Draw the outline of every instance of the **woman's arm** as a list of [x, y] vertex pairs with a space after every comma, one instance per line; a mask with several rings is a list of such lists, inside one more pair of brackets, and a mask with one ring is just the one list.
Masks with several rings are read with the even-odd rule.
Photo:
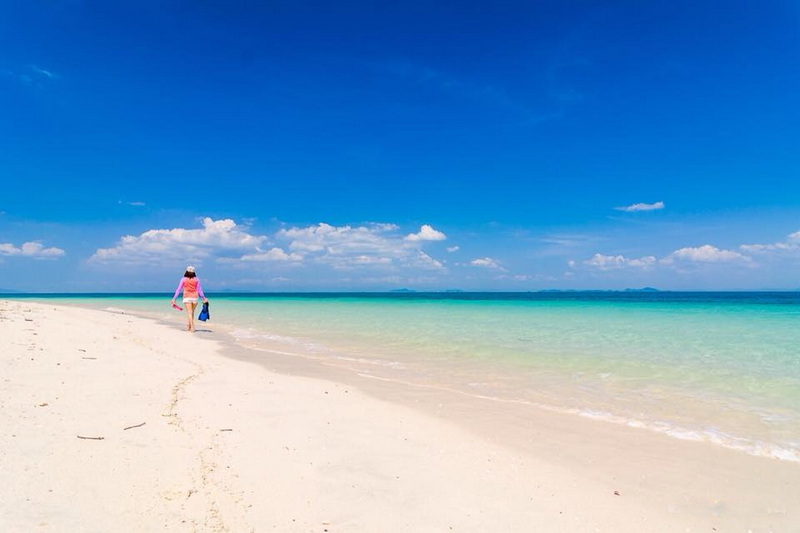
[[182, 278], [178, 286], [172, 299], [174, 302], [177, 298], [184, 285], [185, 279], [186, 278]]
[[198, 283], [197, 284], [198, 295], [205, 301], [207, 300], [203, 292], [203, 290], [199, 278], [197, 278]]

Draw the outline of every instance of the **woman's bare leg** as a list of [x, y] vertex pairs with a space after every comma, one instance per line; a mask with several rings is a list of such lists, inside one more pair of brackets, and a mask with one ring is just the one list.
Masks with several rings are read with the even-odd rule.
[[187, 330], [194, 333], [194, 312], [197, 304], [195, 303], [187, 302], [185, 303], [187, 315]]

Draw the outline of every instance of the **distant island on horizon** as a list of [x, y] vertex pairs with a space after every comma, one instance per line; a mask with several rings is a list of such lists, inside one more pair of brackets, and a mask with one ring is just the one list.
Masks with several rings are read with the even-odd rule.
[[662, 292], [661, 290], [651, 287], [645, 287], [643, 288], [609, 289], [545, 289], [522, 291], [497, 291], [475, 290], [451, 289], [428, 291], [424, 291], [406, 288], [393, 289], [387, 292], [392, 293], [473, 293], [490, 292], [515, 292], [526, 293], [530, 292], [549, 293], [572, 292]]
[[[454, 295], [461, 294], [571, 294], [658, 293], [795, 293], [800, 292], [800, 288], [780, 289], [709, 289], [705, 290], [677, 289], [660, 289], [648, 286], [640, 288], [610, 289], [549, 289], [515, 290], [487, 290], [457, 289], [421, 290], [406, 288], [379, 290], [359, 290], [355, 289], [341, 290], [285, 290], [281, 291], [259, 290], [236, 290], [227, 288], [216, 291], [209, 291], [209, 294], [228, 295], [277, 295], [328, 294], [332, 295], [363, 294], [372, 294], [376, 295], [385, 294], [450, 294]], [[32, 296], [36, 295], [49, 296], [82, 296], [147, 295], [152, 296], [170, 294], [166, 291], [94, 292], [69, 292], [25, 291], [14, 289], [0, 288], [0, 295], [7, 295]]]

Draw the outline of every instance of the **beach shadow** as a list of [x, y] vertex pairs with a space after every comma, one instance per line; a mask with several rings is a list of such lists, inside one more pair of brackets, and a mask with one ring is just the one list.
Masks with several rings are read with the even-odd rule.
[[[210, 329], [202, 329], [196, 328], [195, 331], [195, 333], [213, 333], [214, 331]], [[183, 331], [186, 332], [187, 330], [185, 326], [181, 327], [183, 328], [179, 328]]]

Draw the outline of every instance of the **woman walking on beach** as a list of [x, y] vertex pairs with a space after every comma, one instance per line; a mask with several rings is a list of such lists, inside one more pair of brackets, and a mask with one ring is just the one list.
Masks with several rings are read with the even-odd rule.
[[196, 277], [195, 268], [192, 266], [187, 266], [184, 274], [178, 286], [172, 299], [173, 307], [179, 294], [183, 289], [183, 301], [187, 315], [187, 330], [191, 332], [195, 332], [194, 321], [195, 310], [198, 302], [198, 297], [202, 298], [203, 302], [209, 302], [205, 296], [202, 289], [199, 278]]

